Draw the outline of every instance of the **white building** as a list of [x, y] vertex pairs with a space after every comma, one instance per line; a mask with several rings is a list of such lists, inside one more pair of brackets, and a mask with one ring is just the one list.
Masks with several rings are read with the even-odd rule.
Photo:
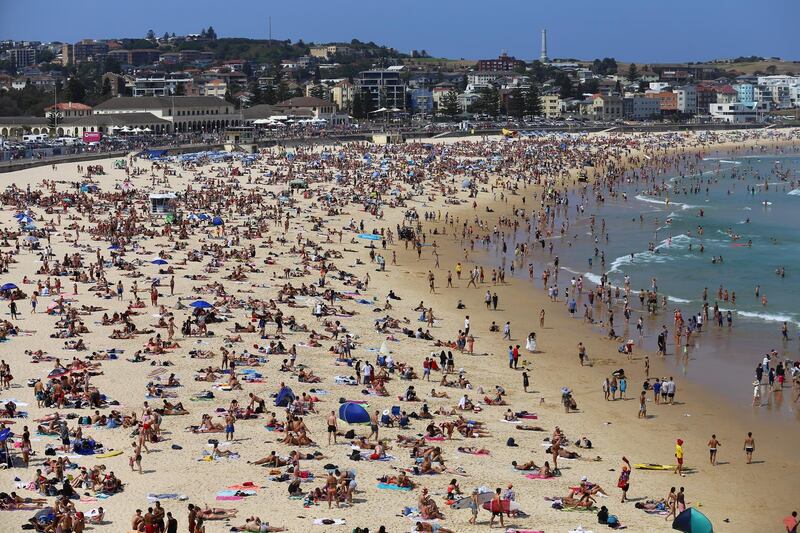
[[643, 120], [656, 118], [661, 116], [660, 102], [657, 98], [648, 98], [642, 95], [633, 95], [624, 97], [623, 106], [623, 113], [626, 118], [630, 118], [636, 120]]
[[132, 85], [132, 93], [134, 97], [157, 96], [167, 96], [180, 93], [189, 94], [193, 82], [193, 78], [187, 74], [172, 74], [155, 73], [136, 77]]
[[695, 114], [697, 111], [697, 92], [695, 86], [691, 85], [687, 85], [678, 88], [674, 90], [677, 100], [677, 108], [678, 112], [686, 114]]
[[242, 118], [241, 113], [235, 109], [234, 105], [218, 97], [206, 96], [146, 96], [144, 97], [124, 97], [112, 98], [97, 105], [94, 109], [94, 115], [125, 114], [129, 115], [142, 114], [151, 114], [157, 118], [166, 120], [171, 123], [170, 131], [184, 132], [189, 131], [211, 131], [227, 127], [240, 125]]
[[769, 111], [769, 105], [761, 102], [731, 102], [727, 103], [710, 103], [709, 110], [712, 120], [716, 121], [736, 124], [743, 123], [753, 123], [762, 122], [764, 118], [764, 114]]

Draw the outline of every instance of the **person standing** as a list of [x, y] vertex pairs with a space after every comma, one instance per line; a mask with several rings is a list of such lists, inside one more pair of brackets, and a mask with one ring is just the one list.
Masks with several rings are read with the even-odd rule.
[[711, 438], [708, 443], [709, 450], [710, 456], [710, 463], [712, 466], [716, 466], [716, 458], [718, 449], [721, 445], [717, 438], [715, 434], [712, 434]]
[[755, 447], [755, 442], [752, 436], [752, 432], [748, 432], [747, 437], [744, 442], [744, 449], [746, 456], [747, 460], [747, 464], [752, 464], [752, 455], [754, 451]]
[[638, 418], [642, 418], [647, 419], [646, 406], [646, 391], [641, 391], [639, 402], [640, 404]]
[[236, 418], [231, 410], [226, 415], [225, 421], [226, 427], [225, 425], [226, 440], [234, 441], [235, 424]]
[[328, 445], [332, 444], [331, 443], [331, 439], [333, 439], [333, 444], [336, 444], [337, 420], [336, 413], [332, 410], [329, 415], [327, 419]]
[[793, 511], [790, 515], [783, 519], [783, 523], [786, 529], [787, 533], [797, 533], [798, 529], [798, 521], [797, 517], [798, 515], [797, 511]]
[[503, 331], [503, 340], [511, 340], [511, 332], [510, 321], [508, 321], [504, 324]]
[[371, 439], [374, 434], [375, 440], [378, 441], [379, 426], [379, 422], [380, 412], [376, 410], [370, 418], [370, 430], [371, 430], [370, 434], [367, 438], [367, 441]]
[[682, 446], [684, 442], [682, 439], [677, 439], [675, 449], [675, 456], [677, 463], [674, 473], [682, 476], [683, 478], [684, 474], [682, 472], [684, 458], [684, 452]]
[[529, 381], [529, 377], [527, 373], [528, 372], [523, 372], [522, 376], [523, 380], [523, 388], [524, 392], [528, 393]]
[[172, 516], [171, 512], [167, 512], [166, 515], [167, 519], [166, 520], [166, 533], [177, 533], [178, 529], [178, 523], [176, 519]]
[[619, 477], [617, 485], [622, 491], [621, 503], [625, 503], [627, 500], [627, 493], [629, 489], [630, 485], [631, 466], [627, 458], [624, 456], [622, 457], [623, 463]]
[[188, 526], [188, 533], [195, 533], [196, 529], [196, 522], [197, 518], [198, 510], [193, 504], [188, 504], [188, 516], [187, 520]]

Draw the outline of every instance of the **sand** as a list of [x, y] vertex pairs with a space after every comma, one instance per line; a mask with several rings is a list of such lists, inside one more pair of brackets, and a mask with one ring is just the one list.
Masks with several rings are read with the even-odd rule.
[[[478, 355], [455, 354], [455, 369], [463, 368], [471, 382], [491, 393], [495, 385], [503, 385], [515, 410], [535, 411], [545, 432], [524, 432], [500, 420], [507, 407], [489, 406], [469, 417], [483, 422], [493, 437], [439, 442], [451, 467], [461, 467], [469, 475], [457, 478], [464, 492], [478, 486], [506, 488], [512, 482], [521, 507], [530, 516], [508, 519], [506, 524], [533, 530], [567, 531], [579, 525], [602, 531], [593, 513], [556, 511], [544, 497], [564, 495], [585, 476], [604, 487], [611, 497], [597, 499], [633, 531], [670, 531], [670, 522], [619, 502], [620, 490], [615, 487], [623, 455], [633, 463], [673, 463], [674, 439], [683, 438], [687, 464], [693, 471], [683, 479], [669, 472], [634, 470], [628, 496], [633, 500], [665, 497], [671, 486], [686, 487], [687, 501], [710, 517], [717, 531], [779, 531], [780, 518], [792, 510], [798, 458], [790, 437], [797, 429], [758, 419], [757, 413], [742, 412], [679, 378], [676, 406], [648, 405], [648, 420], [637, 420], [639, 385], [644, 377], [641, 352], [629, 361], [579, 319], [569, 320], [563, 301], [550, 303], [537, 277], [536, 290], [524, 279], [508, 279], [505, 285], [488, 284], [491, 256], [476, 252], [464, 263], [462, 245], [447, 225], [447, 235], [427, 235], [427, 243], [436, 240], [441, 268], [436, 269], [430, 247], [424, 247], [422, 257], [396, 243], [397, 263], [378, 273], [369, 261], [364, 241], [348, 242], [355, 232], [346, 232], [342, 243], [324, 244], [324, 248], [343, 252], [336, 265], [370, 281], [363, 297], [381, 307], [390, 288], [402, 297], [389, 313], [396, 318], [407, 317], [415, 330], [418, 301], [432, 306], [438, 319], [431, 333], [438, 338], [452, 339], [468, 313]], [[391, 444], [394, 462], [352, 462], [349, 445], [326, 446], [324, 414], [337, 409], [339, 397], [369, 401], [369, 412], [398, 406], [417, 411], [422, 404], [397, 401], [408, 383], [396, 379], [388, 382], [389, 397], [362, 396], [360, 387], [335, 386], [331, 376], [352, 373], [351, 368], [335, 366], [326, 350], [333, 341], [322, 341], [323, 348], [298, 347], [298, 360], [324, 379], [321, 384], [304, 384], [278, 369], [285, 356], [274, 355], [257, 370], [265, 375], [264, 383], [244, 384], [244, 391], [215, 391], [215, 401], [193, 402], [188, 398], [211, 384], [192, 380], [197, 370], [221, 361], [188, 358], [193, 347], [219, 352], [227, 326], [247, 320], [245, 310], [237, 309], [231, 322], [209, 326], [217, 336], [200, 340], [175, 334], [181, 347], [166, 356], [184, 386], [177, 393], [191, 414], [164, 418], [162, 442], [151, 445], [142, 462], [145, 474], [131, 472], [128, 463], [132, 440], [129, 429], [83, 429], [110, 449], [125, 450], [124, 455], [103, 459], [83, 457], [74, 461], [85, 467], [103, 463], [125, 483], [125, 491], [102, 501], [74, 502], [80, 511], [103, 505], [109, 523], [91, 527], [96, 531], [127, 531], [135, 509], [147, 509], [149, 492], [186, 494], [187, 501], [161, 500], [185, 531], [187, 503], [239, 509], [238, 518], [228, 522], [207, 522], [206, 531], [225, 531], [253, 514], [298, 532], [323, 516], [347, 520], [344, 526], [325, 526], [322, 530], [341, 531], [385, 525], [388, 531], [411, 531], [413, 522], [398, 515], [404, 506], [414, 506], [420, 490], [401, 492], [378, 489], [376, 478], [412, 464], [407, 449]], [[352, 507], [328, 510], [326, 504], [304, 508], [301, 501], [287, 499], [286, 484], [267, 481], [268, 469], [246, 464], [275, 450], [283, 456], [295, 448], [276, 442], [284, 435], [266, 431], [263, 419], [237, 421], [235, 442], [224, 448], [240, 453], [240, 460], [198, 461], [212, 437], [224, 441], [224, 434], [196, 435], [183, 430], [236, 398], [245, 405], [248, 391], [267, 398], [283, 380], [298, 394], [317, 387], [331, 391], [315, 405], [319, 414], [305, 417], [312, 438], [321, 446], [301, 448], [305, 452], [322, 451], [326, 459], [301, 463], [317, 475], [316, 482], [303, 484], [304, 489], [322, 485], [324, 463], [357, 469], [358, 490]], [[53, 363], [30, 364], [24, 350], [42, 349], [64, 361], [104, 348], [121, 348], [129, 358], [150, 336], [129, 340], [108, 339], [111, 328], [96, 324], [102, 312], [84, 318], [91, 333], [83, 335], [90, 352], [63, 351], [63, 340], [48, 338], [56, 318], [42, 313], [52, 299], [42, 297], [37, 315], [29, 314], [28, 299], [20, 302], [21, 328], [37, 332], [0, 344], [0, 357], [10, 363], [16, 387], [0, 396], [28, 403], [29, 419], [15, 421], [14, 431], [53, 410], [38, 409], [28, 379], [45, 377]], [[102, 362], [102, 373], [91, 382], [122, 404], [121, 412], [141, 411], [151, 365], [120, 360]], [[547, 480], [529, 479], [511, 469], [510, 461], [548, 461], [542, 441], [558, 425], [572, 441], [585, 434], [595, 448], [579, 452], [593, 460], [558, 461], [563, 476]], [[264, 271], [240, 283], [220, 279], [238, 263], [228, 260], [213, 278], [238, 297], [274, 297], [284, 268], [297, 266], [299, 257], [276, 245], [276, 265], [263, 265], [266, 250], [257, 247], [256, 264]], [[367, 348], [379, 348], [387, 336], [373, 330], [374, 306], [345, 301], [341, 305], [360, 314], [339, 320], [357, 337], [356, 357], [375, 362]], [[521, 370], [509, 370], [503, 333], [489, 333], [489, 323], [512, 321], [512, 342], [524, 348], [527, 332], [537, 331], [539, 353], [522, 355], [532, 380], [528, 395], [521, 391]], [[413, 477], [420, 487], [428, 487], [445, 515], [442, 525], [458, 532], [486, 529], [490, 513], [481, 510], [478, 527], [468, 525], [469, 511], [448, 510], [442, 499], [452, 475]], [[521, 197], [511, 195], [509, 203], [495, 202], [492, 216], [482, 211], [491, 197], [478, 196], [478, 209], [444, 204], [441, 195], [425, 202], [419, 196], [409, 207], [463, 217], [477, 215], [488, 220], [504, 215]], [[178, 299], [198, 294], [191, 288], [205, 284], [182, 276], [200, 272], [205, 263], [190, 263], [175, 275], [175, 296], [162, 284], [160, 302], [174, 312], [178, 328], [189, 311], [173, 309]], [[30, 481], [43, 458], [42, 449], [58, 439], [33, 435], [36, 454], [29, 467], [0, 471], [0, 490], [32, 497], [34, 493], [14, 488], [14, 477]], [[36, 186], [43, 178], [77, 180], [76, 165], [59, 165], [57, 169], [41, 167], [4, 175], [7, 183]], [[421, 372], [422, 359], [436, 349], [430, 341], [409, 339], [395, 332], [401, 342], [387, 342], [396, 361], [406, 361]], [[463, 390], [438, 387], [439, 372], [434, 372], [431, 383], [412, 382], [432, 410], [455, 405]], [[343, 215], [328, 218], [328, 227], [339, 229], [352, 218], [365, 221], [366, 229], [394, 226], [401, 221], [401, 209], [386, 210], [384, 221], [369, 219], [352, 203]], [[23, 250], [2, 280], [15, 282], [30, 294], [34, 286], [22, 286], [22, 275], [39, 280], [37, 255]], [[623, 366], [629, 378], [628, 401], [604, 402], [601, 387], [604, 376]], [[466, 273], [472, 263], [487, 265], [487, 283], [467, 289], [465, 278], [444, 289], [446, 274], [461, 259]], [[140, 270], [154, 276], [159, 268], [149, 263], [167, 241], [165, 237], [139, 240], [140, 253], [128, 252], [126, 258], [148, 261]], [[254, 495], [238, 501], [215, 501], [217, 492], [248, 480], [264, 487]], [[303, 214], [284, 232], [272, 226], [273, 239], [283, 233], [292, 244], [298, 235], [322, 241]], [[79, 285], [76, 304], [107, 306], [109, 313], [126, 309], [127, 301], [101, 300]], [[108, 174], [96, 177], [104, 192], [123, 180], [124, 172], [101, 160]], [[65, 241], [66, 215], [51, 242], [57, 259], [75, 248]], [[33, 512], [3, 512], [1, 530], [16, 530]], [[757, 464], [745, 465], [742, 444], [747, 431], [755, 432]], [[717, 468], [708, 464], [706, 443], [714, 432], [722, 443]], [[580, 410], [567, 415], [560, 403], [560, 388], [571, 387]], [[309, 308], [283, 308], [318, 331], [322, 330]], [[482, 299], [487, 288], [499, 293], [498, 311], [486, 310]], [[455, 451], [458, 446], [489, 447], [491, 456], [471, 456]], [[211, 228], [191, 235], [188, 250], [210, 240]], [[578, 365], [577, 342], [586, 345], [593, 366]], [[244, 342], [233, 344], [236, 352], [260, 342], [257, 334], [243, 334]], [[155, 321], [149, 306], [134, 321], [140, 329]], [[6, 205], [0, 214], [4, 227], [14, 227], [13, 210]], [[182, 178], [170, 177], [171, 188], [181, 191], [191, 176], [185, 171]], [[130, 280], [112, 268], [107, 273], [110, 283], [123, 278], [127, 297]], [[651, 376], [665, 375], [658, 357], [651, 353]], [[307, 340], [307, 334], [287, 333], [286, 346]], [[436, 295], [428, 292], [427, 271], [436, 272]], [[316, 281], [316, 273], [290, 280], [295, 286]], [[451, 399], [431, 399], [428, 393], [434, 388], [448, 392]], [[137, 188], [149, 189], [149, 179], [140, 176], [132, 181]], [[409, 434], [423, 433], [426, 423], [416, 419]], [[399, 429], [381, 428], [381, 435], [394, 441]], [[546, 311], [545, 328], [539, 328], [539, 310]], [[91, 242], [107, 256], [107, 243]], [[357, 433], [366, 435], [369, 428], [353, 425]], [[473, 400], [483, 397], [474, 389], [468, 392]], [[71, 297], [72, 282], [65, 286], [65, 297]], [[268, 401], [280, 421], [285, 416]], [[145, 278], [138, 279], [140, 289], [149, 286]], [[505, 446], [511, 436], [520, 446]], [[277, 191], [283, 187], [274, 184], [263, 189]], [[443, 220], [425, 228], [445, 227]], [[336, 290], [350, 290], [333, 280]], [[81, 243], [88, 242], [89, 234], [82, 232]], [[460, 298], [467, 309], [455, 309]], [[149, 303], [146, 289], [140, 296]]]

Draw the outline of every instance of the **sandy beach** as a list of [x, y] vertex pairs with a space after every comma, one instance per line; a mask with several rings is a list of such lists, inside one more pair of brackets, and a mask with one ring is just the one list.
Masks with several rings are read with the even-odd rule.
[[[123, 491], [106, 496], [85, 486], [76, 488], [75, 510], [85, 513], [103, 506], [105, 520], [86, 529], [101, 532], [131, 531], [136, 508], [145, 511], [158, 500], [186, 532], [188, 504], [236, 510], [234, 518], [205, 521], [206, 532], [228, 531], [253, 516], [290, 530], [351, 531], [357, 527], [398, 532], [413, 531], [418, 517], [401, 516], [405, 508], [417, 508], [424, 488], [444, 516], [435, 524], [460, 533], [487, 529], [491, 513], [481, 509], [476, 526], [468, 523], [472, 513], [447, 507], [448, 486], [454, 478], [466, 497], [477, 487], [512, 489], [523, 515], [505, 517], [506, 528], [563, 533], [579, 527], [602, 532], [595, 510], [553, 508], [552, 498], [564, 498], [585, 477], [609, 495], [592, 497], [632, 531], [670, 531], [672, 519], [634, 506], [667, 497], [670, 487], [684, 487], [686, 504], [706, 514], [718, 532], [782, 531], [781, 519], [796, 508], [794, 473], [800, 466], [793, 440], [795, 421], [777, 421], [738, 408], [678, 375], [674, 405], [657, 405], [647, 391], [647, 419], [637, 418], [647, 355], [650, 377], [670, 375], [659, 355], [636, 350], [631, 358], [617, 352], [618, 341], [604, 339], [578, 316], [570, 318], [562, 295], [551, 302], [538, 272], [528, 281], [525, 254], [504, 281], [491, 281], [503, 235], [550, 202], [549, 192], [580, 186], [581, 157], [595, 157], [588, 180], [673, 154], [798, 143], [796, 131], [698, 137], [694, 134], [663, 136], [601, 134], [570, 142], [573, 166], [557, 169], [557, 144], [525, 139], [426, 140], [406, 147], [373, 148], [366, 164], [361, 146], [291, 150], [290, 158], [274, 149], [246, 165], [242, 160], [158, 163], [128, 157], [127, 169], [114, 167], [114, 160], [97, 161], [105, 173], [91, 176], [99, 191], [79, 192], [86, 172], [73, 163], [4, 174], [7, 187], [0, 216], [4, 229], [2, 282], [16, 284], [26, 297], [18, 300], [19, 318], [11, 318], [8, 297], [3, 302], [3, 317], [20, 331], [0, 343], [0, 358], [10, 366], [12, 388], [0, 394], [2, 405], [12, 400], [26, 418], [6, 418], [14, 467], [0, 471], [0, 491], [34, 499], [37, 468], [50, 479], [59, 474], [46, 471], [47, 447], [61, 448], [61, 436], [37, 433], [37, 420], [58, 411], [74, 432], [83, 416], [137, 413], [137, 421], [129, 427], [108, 428], [85, 423], [80, 431], [119, 456], [66, 454], [74, 465], [65, 475], [102, 464], [123, 483]], [[433, 420], [411, 417], [409, 428], [379, 427], [387, 458], [353, 461], [350, 438], [328, 446], [326, 417], [340, 408], [340, 399], [362, 402], [368, 415], [393, 409], [419, 414], [426, 403]], [[101, 407], [37, 407], [33, 384], [59, 380], [63, 373], [105, 395]], [[380, 488], [378, 479], [418, 465], [397, 436], [420, 438], [427, 446], [440, 447], [446, 471], [433, 475], [409, 475], [414, 489]], [[284, 443], [287, 433], [268, 428], [270, 411], [282, 425], [287, 409], [273, 404], [282, 384], [316, 399], [294, 438], [310, 437], [315, 446]], [[381, 397], [372, 386], [344, 384], [356, 369], [343, 362], [346, 350], [363, 365], [389, 353], [396, 365]], [[308, 501], [308, 493], [327, 484], [325, 464], [356, 473], [351, 505], [329, 508], [327, 501]], [[564, 448], [580, 458], [558, 457], [559, 476], [527, 476], [510, 463], [554, 461], [546, 450], [557, 426], [564, 433]], [[302, 496], [290, 498], [288, 469], [249, 464], [274, 452], [283, 458], [295, 451], [322, 457], [300, 460]], [[148, 193], [176, 192], [184, 223], [167, 231], [163, 219], [149, 216]], [[632, 469], [627, 504], [617, 483], [623, 463], [673, 465], [676, 440], [683, 440], [685, 478], [666, 470]], [[451, 350], [455, 369], [446, 380], [468, 379], [471, 388], [441, 385], [442, 371], [423, 377], [423, 360]], [[232, 442], [221, 432], [190, 432], [188, 426], [225, 426], [227, 417], [247, 411], [251, 392], [265, 401], [266, 412], [237, 419]], [[423, 439], [427, 431], [460, 416], [479, 423], [459, 428], [469, 434], [478, 426], [486, 436], [470, 438], [457, 429], [451, 438]], [[141, 455], [142, 474], [128, 466], [145, 418], [160, 431]], [[601, 384], [618, 369], [624, 369], [629, 389], [625, 400], [605, 401]], [[37, 512], [32, 508], [3, 512], [1, 531], [15, 531]], [[547, 169], [537, 180], [520, 179], [528, 145]], [[434, 341], [453, 342], [468, 315], [473, 355]], [[53, 248], [46, 265], [78, 255], [64, 275], [42, 271], [47, 247]], [[189, 303], [206, 300], [218, 321], [206, 324]], [[424, 235], [419, 248], [401, 239], [397, 229], [406, 225]], [[28, 427], [33, 455], [27, 468], [22, 463], [22, 426]], [[339, 432], [369, 436], [370, 426], [337, 421]], [[182, 404], [188, 415], [152, 415], [164, 402]], [[222, 368], [224, 350], [237, 362], [235, 386]], [[709, 463], [708, 441], [714, 433], [721, 443], [716, 467]], [[757, 442], [752, 464], [747, 464], [743, 447], [748, 431]], [[291, 180], [306, 180], [308, 187], [280, 200]], [[98, 255], [104, 260], [101, 275], [81, 282], [72, 279], [96, 269]], [[521, 346], [517, 369], [509, 369], [508, 346]], [[481, 406], [477, 411], [455, 409], [464, 394]], [[35, 229], [23, 230], [14, 216], [27, 210]], [[566, 386], [578, 407], [567, 414], [561, 400]], [[508, 411], [535, 413], [536, 419], [503, 420]], [[420, 320], [420, 302], [435, 315], [432, 327]], [[469, 271], [477, 265], [485, 277], [469, 287]], [[101, 317], [128, 312], [127, 318], [105, 326]], [[536, 332], [536, 353], [525, 350], [528, 332]], [[400, 400], [412, 385], [421, 402]], [[579, 364], [578, 342], [585, 346], [589, 365]], [[137, 330], [110, 339], [113, 330], [125, 331], [127, 319]], [[498, 294], [496, 309], [484, 303], [487, 291]], [[173, 317], [175, 347], [164, 346]], [[501, 386], [504, 405], [487, 405]], [[274, 319], [280, 309], [284, 327], [278, 339]], [[273, 338], [261, 338], [259, 319], [267, 312], [265, 331]], [[296, 347], [296, 360], [273, 346]], [[429, 330], [433, 340], [413, 337], [416, 329]], [[480, 455], [459, 451], [460, 446], [488, 450]], [[583, 436], [591, 440], [591, 450], [575, 446]], [[488, 246], [468, 242], [494, 234]], [[31, 313], [31, 294], [39, 291], [36, 313]], [[348, 154], [349, 167], [335, 161], [339, 153]], [[157, 305], [151, 303], [151, 288], [156, 277]], [[473, 145], [496, 143], [478, 155]], [[541, 427], [541, 431], [520, 431], [518, 424]], [[386, 262], [383, 270], [370, 256], [372, 251]], [[173, 372], [181, 386], [164, 386]], [[523, 371], [530, 377], [528, 392], [523, 392]], [[86, 350], [66, 349], [80, 339]], [[209, 214], [209, 220], [194, 220], [189, 214]], [[325, 290], [336, 290], [338, 297], [325, 300]], [[313, 525], [323, 518], [345, 523]], [[468, 174], [475, 188], [460, 186]], [[781, 394], [794, 398], [790, 382]], [[349, 333], [354, 347], [340, 345]], [[220, 457], [208, 439], [219, 441]], [[188, 336], [181, 326], [192, 317]], [[88, 331], [70, 334], [79, 323]], [[376, 171], [376, 185], [364, 183]], [[134, 281], [142, 306], [134, 302]], [[546, 259], [547, 251], [528, 252]], [[510, 340], [502, 331], [509, 321]]]

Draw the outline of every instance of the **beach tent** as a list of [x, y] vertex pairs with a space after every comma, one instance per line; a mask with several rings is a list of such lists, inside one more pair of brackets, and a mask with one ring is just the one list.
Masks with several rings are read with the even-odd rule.
[[189, 304], [189, 306], [198, 309], [206, 309], [211, 308], [214, 306], [208, 302], [204, 300], [197, 300]]
[[289, 182], [290, 188], [302, 189], [306, 189], [308, 188], [308, 184], [305, 180], [299, 179], [294, 179]]
[[215, 216], [212, 220], [212, 224], [216, 226], [220, 226], [224, 224], [224, 222], [221, 217], [217, 216]]
[[370, 418], [369, 414], [363, 406], [359, 404], [351, 402], [345, 402], [339, 406], [339, 419], [340, 419], [350, 424], [366, 424], [370, 422]]
[[713, 533], [713, 527], [710, 521], [705, 515], [694, 508], [690, 507], [677, 515], [672, 524], [673, 529], [687, 533]]
[[283, 387], [278, 393], [275, 402], [275, 406], [282, 407], [286, 407], [290, 404], [295, 400], [295, 396], [291, 388], [287, 387]]

